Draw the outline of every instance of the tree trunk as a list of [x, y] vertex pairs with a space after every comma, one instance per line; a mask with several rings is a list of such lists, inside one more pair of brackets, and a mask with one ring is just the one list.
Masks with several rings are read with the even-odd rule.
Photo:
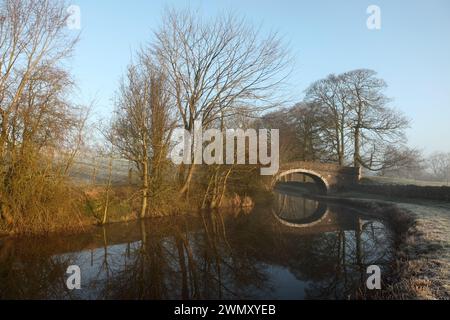
[[343, 155], [341, 137], [341, 133], [338, 126], [337, 125], [335, 129], [336, 139], [336, 149], [338, 157], [338, 163], [339, 165], [343, 165]]
[[340, 156], [339, 154], [340, 163], [339, 163], [341, 166], [344, 165], [345, 149], [345, 140], [344, 142], [345, 136], [344, 119], [344, 115], [342, 115], [340, 133], [340, 144], [341, 142], [340, 151]]
[[359, 167], [360, 165], [360, 131], [359, 127], [357, 127], [355, 128], [354, 139], [354, 156], [353, 163], [355, 167]]
[[8, 118], [6, 114], [3, 110], [0, 110], [0, 111], [2, 114], [1, 121], [0, 142], [0, 157], [2, 157], [3, 158], [5, 147], [7, 140], [7, 132]]
[[187, 196], [188, 194], [189, 189], [195, 169], [195, 164], [191, 164], [186, 178], [183, 185], [180, 190], [180, 195], [182, 195]]
[[109, 207], [110, 196], [110, 192], [112, 179], [112, 174], [113, 160], [112, 155], [109, 162], [109, 171], [108, 182], [106, 192], [106, 196], [104, 212], [102, 220], [102, 225], [106, 224], [107, 220], [108, 211]]
[[146, 214], [148, 205], [148, 191], [149, 187], [148, 170], [148, 161], [143, 161], [142, 185], [142, 202], [141, 207], [140, 218], [144, 218]]
[[218, 207], [220, 208], [222, 204], [226, 191], [227, 187], [227, 181], [232, 171], [232, 168], [230, 168], [226, 174], [224, 178], [223, 184], [223, 188], [218, 201]]

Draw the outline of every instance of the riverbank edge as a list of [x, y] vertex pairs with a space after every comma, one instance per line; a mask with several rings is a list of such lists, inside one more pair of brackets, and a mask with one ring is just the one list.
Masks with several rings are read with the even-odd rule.
[[[447, 295], [442, 295], [442, 286], [428, 277], [427, 274], [438, 274], [439, 270], [429, 270], [438, 268], [429, 262], [426, 256], [427, 252], [417, 252], [411, 249], [419, 244], [426, 247], [425, 240], [421, 235], [424, 231], [417, 227], [416, 215], [413, 211], [400, 208], [396, 202], [385, 200], [370, 198], [371, 194], [361, 192], [357, 196], [337, 193], [330, 195], [310, 195], [309, 197], [319, 200], [346, 206], [356, 211], [360, 210], [364, 215], [386, 220], [393, 229], [394, 241], [394, 260], [391, 266], [391, 273], [384, 279], [382, 291], [373, 292], [361, 291], [357, 298], [362, 299], [434, 299], [448, 299]], [[71, 229], [63, 228], [50, 234], [75, 234], [84, 232], [88, 229], [100, 226], [97, 222], [90, 222]], [[0, 234], [0, 240], [7, 238], [15, 238], [25, 236], [21, 234]], [[139, 218], [125, 220], [111, 221], [106, 224], [112, 224], [135, 221]], [[51, 235], [48, 233], [30, 235], [37, 238]], [[157, 216], [144, 218], [151, 220], [157, 219], [162, 217]], [[190, 215], [195, 214], [195, 209], [183, 214]]]
[[[349, 195], [344, 193], [315, 197], [316, 199], [338, 204], [370, 212], [372, 216], [387, 220], [394, 229], [395, 239], [394, 238], [395, 257], [391, 267], [392, 273], [385, 282], [383, 290], [361, 295], [360, 299], [407, 300], [449, 300], [450, 296], [444, 281], [443, 273], [440, 265], [434, 262], [429, 256], [439, 248], [430, 243], [424, 236], [428, 231], [425, 225], [418, 224], [419, 213], [411, 209], [402, 208], [401, 203], [390, 200], [376, 199], [374, 194], [361, 192]], [[426, 248], [420, 250], [416, 248]]]
[[[107, 222], [103, 224], [93, 217], [82, 219], [78, 219], [77, 224], [71, 225], [58, 226], [51, 231], [47, 232], [8, 232], [10, 233], [0, 231], [0, 241], [7, 238], [20, 238], [24, 237], [39, 238], [62, 234], [67, 235], [75, 235], [87, 232], [91, 229], [99, 227], [122, 223], [126, 223], [138, 221], [143, 219], [154, 221], [158, 219], [163, 219], [181, 217], [198, 216], [198, 213], [207, 210], [187, 205], [180, 207], [175, 207], [172, 214], [168, 214], [160, 215], [162, 214], [149, 215], [141, 219], [137, 214], [130, 213], [120, 218], [109, 218]], [[270, 203], [272, 200], [266, 193], [266, 197], [258, 197], [262, 200], [257, 203], [249, 203], [251, 204], [241, 203], [237, 206], [225, 206], [211, 210], [217, 210], [222, 211], [251, 209], [251, 210], [255, 207], [264, 206]]]

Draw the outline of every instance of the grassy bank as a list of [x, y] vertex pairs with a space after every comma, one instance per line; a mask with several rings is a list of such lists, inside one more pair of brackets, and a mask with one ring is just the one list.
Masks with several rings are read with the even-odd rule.
[[399, 217], [406, 214], [412, 219], [402, 218], [396, 222], [402, 233], [401, 240], [398, 244], [397, 251], [397, 258], [394, 266], [394, 273], [393, 278], [389, 280], [390, 285], [374, 298], [393, 299], [450, 299], [450, 291], [449, 275], [450, 267], [450, 203], [443, 202], [407, 199], [386, 199], [381, 196], [361, 193], [348, 192], [339, 194], [339, 198], [346, 203], [371, 209], [391, 219], [398, 219], [390, 216], [400, 214]]
[[[29, 219], [8, 225], [0, 219], [0, 237], [45, 236], [56, 234], [75, 234], [84, 232], [94, 226], [105, 224], [111, 224], [138, 220], [141, 207], [141, 195], [139, 187], [129, 185], [114, 185], [109, 190], [103, 186], [83, 186], [79, 184], [70, 188], [71, 192], [66, 194], [66, 198], [71, 199], [72, 206], [65, 206], [58, 211], [53, 211], [53, 216], [41, 223], [35, 225], [36, 218]], [[173, 191], [171, 198], [164, 201], [150, 202], [148, 212], [145, 218], [175, 217], [182, 215], [196, 215], [201, 210], [202, 192], [192, 192], [188, 199], [179, 197], [177, 192]], [[255, 204], [267, 204], [271, 198], [270, 193], [261, 189], [252, 190], [248, 193], [243, 193], [236, 190], [230, 192], [224, 196], [223, 202], [220, 209], [242, 209], [251, 210]]]
[[398, 178], [391, 177], [377, 176], [366, 176], [361, 179], [361, 184], [373, 184], [380, 185], [378, 184], [387, 185], [405, 185], [428, 186], [439, 186], [437, 187], [446, 186], [450, 186], [447, 182], [437, 181], [420, 180], [416, 179]]

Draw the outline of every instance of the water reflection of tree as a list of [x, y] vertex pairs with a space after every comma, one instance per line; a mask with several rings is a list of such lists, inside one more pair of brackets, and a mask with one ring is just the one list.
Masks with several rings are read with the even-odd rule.
[[[200, 269], [204, 279], [205, 289], [202, 295], [206, 297], [210, 296], [218, 298], [238, 298], [249, 297], [256, 288], [260, 289], [264, 285], [267, 278], [260, 263], [255, 256], [248, 254], [241, 255], [238, 249], [247, 245], [240, 241], [236, 241], [235, 234], [233, 234], [233, 239], [229, 239], [228, 232], [229, 228], [224, 220], [224, 214], [217, 212], [204, 214], [202, 218], [205, 232], [196, 234], [197, 239], [194, 243], [196, 244], [196, 251], [198, 256], [203, 256], [203, 263]], [[215, 291], [211, 292], [206, 292], [212, 290], [206, 285], [209, 283], [214, 284]], [[233, 220], [235, 219], [236, 213], [233, 213]]]
[[42, 252], [50, 252], [51, 248], [50, 244], [44, 243], [37, 243], [34, 239], [21, 241], [19, 245], [12, 241], [6, 240], [0, 246], [0, 299], [48, 299], [57, 298], [61, 299], [73, 297], [66, 287], [66, 282], [65, 273], [68, 265], [72, 264], [73, 259], [72, 255], [52, 256]]
[[[365, 276], [365, 267], [369, 264], [382, 264], [389, 258], [386, 254], [389, 243], [382, 224], [360, 216], [345, 209], [331, 208], [342, 217], [348, 217], [351, 221], [337, 221], [342, 227], [333, 231], [303, 234], [294, 228], [283, 226], [272, 216], [271, 211], [259, 208], [251, 214], [218, 212], [204, 212], [198, 217], [184, 217], [177, 219], [144, 220], [128, 229], [130, 236], [123, 236], [125, 230], [111, 226], [96, 230], [95, 241], [89, 240], [82, 247], [95, 243], [95, 259], [91, 258], [91, 264], [97, 272], [83, 280], [81, 296], [114, 299], [180, 299], [277, 298], [275, 290], [277, 280], [267, 266], [277, 266], [288, 270], [305, 286], [299, 286], [298, 296], [309, 298], [344, 298], [353, 294]], [[71, 293], [65, 288], [66, 272], [67, 265], [80, 263], [80, 255], [55, 254], [55, 252], [67, 252], [63, 245], [52, 243], [46, 248], [39, 240], [39, 246], [20, 245], [0, 246], [0, 298], [76, 298], [75, 293]], [[18, 255], [19, 248], [29, 248]]]
[[163, 232], [157, 228], [150, 226], [145, 226], [146, 221], [142, 222], [141, 240], [138, 246], [132, 249], [123, 267], [113, 272], [107, 268], [108, 263], [102, 263], [102, 272], [107, 276], [100, 296], [115, 299], [155, 299], [178, 298], [184, 299], [237, 298], [246, 297], [246, 288], [250, 286], [259, 287], [258, 282], [265, 280], [255, 259], [250, 256], [235, 255], [226, 238], [226, 233], [222, 217], [218, 214], [207, 214], [202, 217], [201, 228], [194, 231], [190, 230], [187, 224], [180, 223]]
[[113, 298], [140, 298], [144, 299], [167, 298], [195, 299], [210, 298], [243, 298], [270, 297], [275, 283], [271, 283], [270, 273], [265, 266], [278, 265], [289, 269], [298, 279], [308, 284], [305, 292], [306, 298], [343, 298], [354, 295], [356, 289], [364, 280], [366, 266], [374, 263], [379, 264], [385, 262], [386, 239], [380, 229], [384, 227], [378, 222], [357, 219], [358, 223], [354, 230], [341, 230], [310, 235], [304, 235], [283, 231], [260, 217], [246, 216], [225, 220], [222, 213], [204, 213], [197, 225], [193, 228], [184, 222], [172, 226], [169, 230], [161, 231], [155, 226], [143, 226], [140, 245], [133, 250], [124, 268], [116, 272], [109, 288], [109, 292], [101, 295]]
[[[379, 233], [374, 230], [382, 228], [379, 222], [371, 221], [359, 221], [360, 227], [350, 231], [338, 231], [319, 236], [315, 241], [314, 249], [310, 254], [307, 265], [316, 267], [310, 274], [304, 271], [310, 271], [306, 265], [301, 266], [302, 276], [311, 283], [306, 290], [306, 297], [310, 298], [331, 299], [354, 298], [357, 291], [364, 287], [366, 276], [366, 267], [373, 264], [382, 265], [388, 261], [386, 237], [380, 237], [380, 233], [386, 235], [384, 227]], [[316, 268], [322, 266], [319, 270]]]
[[101, 266], [97, 279], [94, 283], [103, 283], [103, 287], [99, 294], [99, 298], [117, 299], [160, 299], [167, 298], [164, 277], [164, 271], [166, 268], [166, 257], [163, 251], [161, 242], [157, 234], [151, 234], [146, 231], [147, 220], [142, 220], [140, 223], [140, 240], [137, 245], [128, 243], [123, 249], [122, 257], [113, 263], [108, 258], [108, 243], [105, 243]]

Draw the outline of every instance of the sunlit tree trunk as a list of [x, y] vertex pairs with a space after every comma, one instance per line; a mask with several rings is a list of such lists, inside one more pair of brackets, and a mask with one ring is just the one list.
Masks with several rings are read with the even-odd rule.
[[146, 215], [148, 207], [149, 187], [148, 166], [148, 161], [143, 161], [142, 166], [142, 198], [141, 207], [140, 218], [144, 218]]
[[110, 192], [112, 180], [113, 159], [112, 155], [110, 156], [109, 167], [108, 180], [106, 190], [104, 210], [103, 215], [102, 222], [101, 222], [103, 225], [106, 224], [107, 220], [108, 212], [109, 208], [110, 196]]

